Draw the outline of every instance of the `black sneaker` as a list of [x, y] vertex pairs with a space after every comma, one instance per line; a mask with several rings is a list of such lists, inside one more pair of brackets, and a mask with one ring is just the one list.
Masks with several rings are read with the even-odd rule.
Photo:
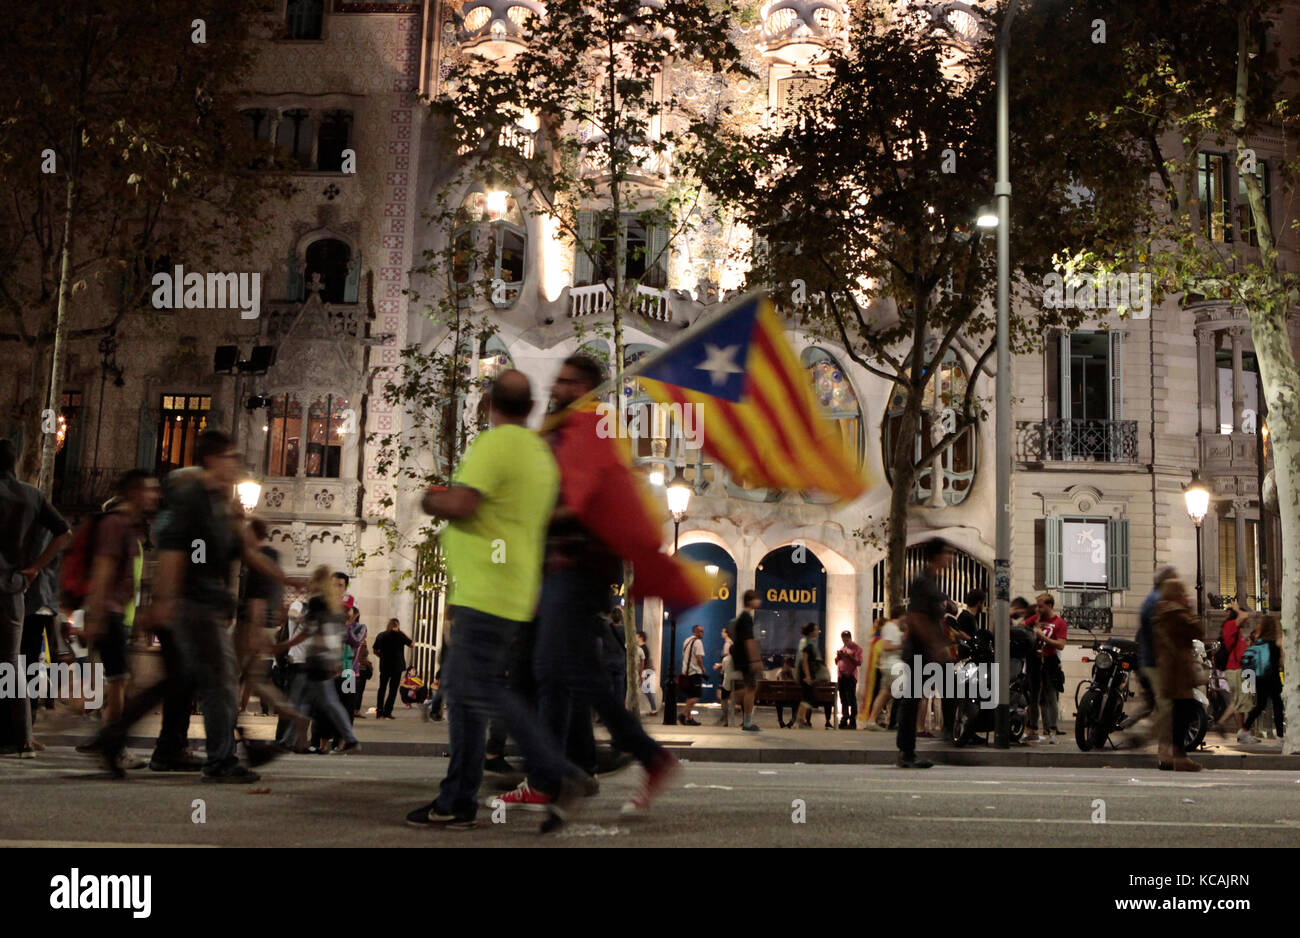
[[572, 817], [575, 805], [585, 794], [592, 779], [583, 772], [579, 778], [566, 778], [561, 784], [560, 790], [546, 806], [546, 817], [541, 824], [539, 832], [545, 834], [557, 831]]
[[155, 752], [151, 757], [149, 767], [152, 771], [161, 772], [201, 772], [206, 764], [204, 759], [195, 757], [186, 751], [169, 756], [161, 756]]
[[910, 768], [923, 769], [932, 767], [933, 763], [925, 759], [919, 758], [914, 754], [900, 753], [896, 763], [897, 767], [902, 768]]
[[605, 775], [611, 775], [622, 771], [632, 765], [636, 760], [630, 753], [607, 750], [598, 750], [596, 763], [596, 774]]
[[224, 771], [210, 774], [205, 771], [201, 777], [202, 782], [237, 784], [243, 784], [257, 782], [261, 776], [242, 765], [238, 765]]
[[248, 738], [241, 729], [238, 733], [242, 741], [247, 755], [248, 763], [251, 767], [257, 767], [267, 763], [283, 754], [285, 750], [276, 742]]
[[471, 830], [477, 827], [477, 820], [458, 818], [454, 815], [443, 815], [438, 813], [436, 807], [436, 801], [409, 812], [405, 819], [408, 826], [424, 829]]
[[519, 774], [520, 770], [509, 763], [503, 755], [486, 757], [484, 764], [484, 771], [499, 774]]

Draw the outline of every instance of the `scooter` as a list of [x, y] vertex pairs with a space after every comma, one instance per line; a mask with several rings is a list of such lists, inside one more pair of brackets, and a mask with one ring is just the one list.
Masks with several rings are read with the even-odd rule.
[[[1034, 637], [1032, 631], [1023, 627], [1012, 627], [1010, 643], [1011, 671], [1009, 677], [1009, 734], [1011, 743], [1017, 743], [1024, 734], [1027, 720], [1028, 698], [1028, 677], [1025, 665], [1028, 655], [1034, 650]], [[986, 737], [996, 729], [996, 708], [982, 707], [980, 700], [969, 694], [959, 701], [953, 716], [952, 742], [959, 747], [971, 744], [980, 733]], [[979, 687], [981, 666], [986, 667], [994, 662], [993, 633], [987, 630], [979, 630], [971, 640], [959, 642], [959, 658], [955, 665], [963, 688]]]

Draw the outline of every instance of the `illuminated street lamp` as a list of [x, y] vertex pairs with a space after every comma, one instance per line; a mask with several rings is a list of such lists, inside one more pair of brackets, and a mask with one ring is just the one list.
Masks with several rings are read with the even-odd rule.
[[[678, 466], [672, 479], [665, 491], [668, 507], [673, 519], [674, 527], [673, 556], [677, 554], [680, 523], [684, 520], [692, 494], [690, 485], [685, 479], [682, 467]], [[674, 612], [670, 619], [670, 664], [664, 683], [664, 725], [673, 725], [677, 723], [676, 677], [677, 669], [675, 660], [677, 628], [677, 618]]]
[[1198, 617], [1203, 615], [1202, 529], [1202, 523], [1208, 511], [1211, 493], [1194, 470], [1191, 480], [1183, 489], [1187, 513], [1196, 528], [1196, 560], [1197, 566], [1196, 579], [1197, 609]]
[[240, 503], [245, 512], [250, 513], [255, 510], [260, 500], [262, 484], [254, 480], [250, 479], [236, 485], [236, 490]]

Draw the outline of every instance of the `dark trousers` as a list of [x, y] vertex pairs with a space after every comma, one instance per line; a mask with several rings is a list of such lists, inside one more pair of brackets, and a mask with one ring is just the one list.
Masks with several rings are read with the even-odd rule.
[[[294, 663], [289, 665], [286, 674], [287, 679], [283, 688], [285, 694], [291, 701], [296, 696], [302, 696], [298, 686], [300, 682], [306, 680], [306, 665]], [[291, 724], [289, 720], [284, 714], [280, 714], [277, 723], [275, 734], [277, 740], [286, 738], [286, 730]]]
[[1276, 675], [1259, 678], [1256, 683], [1256, 703], [1248, 715], [1243, 726], [1247, 731], [1271, 701], [1273, 710], [1274, 730], [1279, 738], [1284, 735], [1284, 707], [1281, 693], [1282, 689], [1281, 682]]
[[857, 698], [857, 679], [852, 676], [840, 676], [838, 684], [839, 695], [841, 707], [841, 724], [856, 728], [856, 721], [858, 713]]
[[475, 818], [478, 808], [478, 791], [482, 781], [486, 732], [490, 717], [499, 716], [505, 724], [508, 733], [522, 749], [531, 773], [532, 783], [539, 791], [555, 793], [565, 777], [578, 778], [579, 770], [566, 761], [556, 740], [534, 713], [531, 707], [510, 687], [507, 679], [508, 647], [520, 624], [466, 607], [453, 608], [455, 636], [443, 669], [444, 685], [449, 701], [450, 764], [434, 806], [438, 812], [466, 820]]
[[402, 672], [397, 670], [386, 670], [381, 666], [378, 686], [376, 710], [377, 716], [391, 716], [393, 708], [400, 684]]
[[901, 658], [907, 670], [905, 674], [907, 681], [903, 696], [897, 699], [895, 710], [897, 723], [896, 745], [900, 752], [908, 757], [915, 754], [916, 726], [919, 702], [913, 691], [911, 671], [919, 651], [918, 647], [911, 641], [910, 636], [905, 636], [901, 650]]
[[576, 568], [549, 573], [544, 577], [540, 602], [534, 668], [543, 720], [557, 737], [566, 740], [575, 705], [593, 707], [609, 732], [614, 749], [632, 754], [645, 766], [653, 765], [663, 748], [647, 735], [636, 718], [615, 695], [609, 677], [598, 658], [595, 641], [602, 615], [610, 609], [609, 584], [602, 577]]
[[1193, 698], [1184, 698], [1172, 700], [1172, 739], [1174, 752], [1180, 755], [1186, 755], [1185, 746], [1189, 730], [1195, 721], [1197, 708], [1201, 705]]
[[161, 630], [158, 634], [164, 671], [163, 679], [127, 700], [122, 713], [117, 721], [101, 729], [99, 736], [105, 748], [111, 751], [124, 747], [127, 735], [133, 725], [151, 712], [161, 701], [162, 707], [162, 723], [152, 757], [156, 761], [165, 761], [184, 754], [188, 746], [188, 732], [194, 694], [194, 686], [171, 630]]

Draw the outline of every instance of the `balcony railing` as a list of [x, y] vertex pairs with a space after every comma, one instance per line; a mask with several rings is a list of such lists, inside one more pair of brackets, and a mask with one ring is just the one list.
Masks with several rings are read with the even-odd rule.
[[1089, 629], [1094, 632], [1101, 633], [1108, 633], [1112, 631], [1113, 625], [1113, 616], [1112, 609], [1108, 607], [1084, 606], [1063, 606], [1060, 611], [1061, 616], [1065, 619], [1072, 635], [1080, 635], [1075, 630]]
[[1079, 461], [1121, 463], [1135, 463], [1138, 457], [1137, 436], [1137, 420], [1092, 420], [1055, 419], [1020, 425], [1020, 458], [1027, 461]]
[[[603, 313], [609, 310], [612, 302], [612, 292], [606, 283], [571, 287], [570, 292], [570, 307], [569, 318], [580, 318]], [[634, 310], [649, 319], [664, 322], [671, 322], [671, 312], [668, 306], [666, 290], [639, 285], [636, 288], [637, 298], [634, 304]]]
[[[512, 149], [518, 152], [521, 158], [527, 160], [533, 157], [535, 152], [536, 132], [514, 124], [502, 126], [497, 137], [497, 146], [502, 149]], [[458, 150], [458, 155], [463, 156], [482, 147], [481, 136], [478, 144], [464, 144]]]

